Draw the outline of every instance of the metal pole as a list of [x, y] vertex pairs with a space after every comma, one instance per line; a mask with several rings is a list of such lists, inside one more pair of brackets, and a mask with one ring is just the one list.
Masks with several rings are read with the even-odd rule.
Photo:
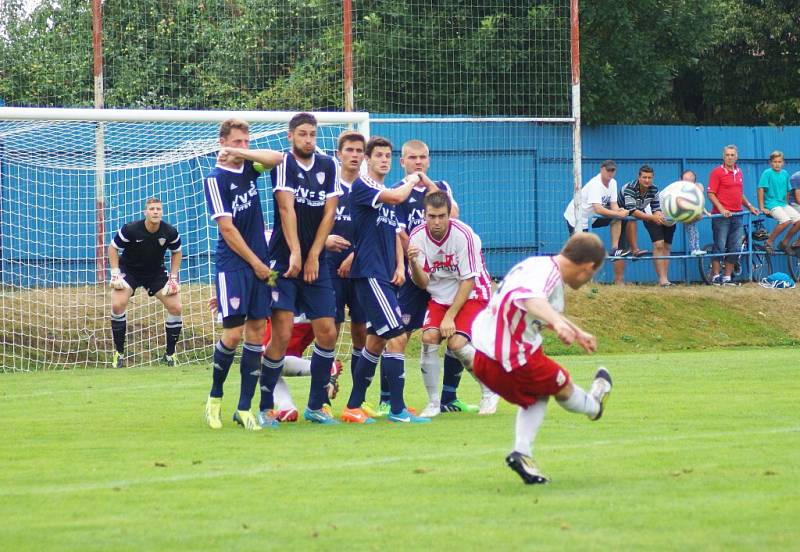
[[[96, 236], [95, 263], [97, 284], [105, 281], [105, 242], [104, 238], [105, 226], [105, 220], [104, 211], [105, 207], [104, 190], [105, 162], [104, 139], [104, 122], [98, 121], [96, 125], [95, 135], [96, 151], [95, 186], [95, 204]], [[92, 5], [93, 19], [93, 64], [94, 86], [94, 107], [101, 110], [104, 106], [103, 76], [102, 31], [102, 0], [93, 0]]]
[[354, 111], [353, 66], [352, 39], [352, 0], [343, 0], [343, 47], [344, 97], [344, 111]]
[[576, 228], [579, 223], [580, 203], [580, 196], [582, 177], [581, 121], [580, 116], [580, 58], [579, 35], [579, 0], [571, 0], [571, 74], [572, 96], [573, 136], [573, 171], [574, 201]]

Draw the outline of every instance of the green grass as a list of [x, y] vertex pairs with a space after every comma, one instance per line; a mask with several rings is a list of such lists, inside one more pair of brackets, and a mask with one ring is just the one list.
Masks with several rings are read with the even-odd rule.
[[[604, 418], [596, 424], [552, 405], [536, 444], [536, 459], [554, 481], [546, 487], [525, 486], [503, 463], [513, 441], [514, 409], [506, 403], [492, 418], [455, 414], [438, 417], [430, 426], [394, 426], [382, 421], [372, 426], [318, 427], [306, 423], [286, 424], [275, 431], [247, 434], [227, 420], [238, 393], [238, 375], [233, 370], [226, 388], [224, 429], [213, 432], [202, 425], [201, 413], [211, 374], [204, 366], [0, 375], [1, 420], [0, 425], [0, 550], [434, 550], [610, 549], [797, 550], [800, 546], [800, 427], [796, 349], [745, 350], [562, 358], [578, 383], [586, 386], [599, 362], [609, 367], [616, 383]], [[424, 394], [415, 364], [409, 367], [408, 389], [412, 404], [422, 407]], [[297, 398], [305, 396], [308, 380], [296, 377], [289, 382]], [[467, 376], [462, 385], [464, 399], [477, 399], [476, 385]]]

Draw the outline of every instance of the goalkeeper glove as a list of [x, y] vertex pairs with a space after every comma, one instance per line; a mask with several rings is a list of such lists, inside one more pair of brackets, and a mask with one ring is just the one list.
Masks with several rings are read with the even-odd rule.
[[126, 280], [124, 279], [124, 275], [119, 268], [111, 268], [111, 276], [110, 285], [112, 289], [118, 290], [129, 289], [130, 287]]
[[180, 290], [180, 286], [177, 274], [170, 274], [167, 282], [161, 292], [166, 296], [177, 294]]

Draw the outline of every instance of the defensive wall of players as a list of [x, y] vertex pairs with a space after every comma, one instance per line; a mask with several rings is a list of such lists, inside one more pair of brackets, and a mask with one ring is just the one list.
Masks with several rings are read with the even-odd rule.
[[[573, 193], [569, 151], [559, 151], [552, 145], [564, 142], [562, 134], [572, 132], [568, 126], [521, 123], [382, 123], [378, 116], [371, 124], [371, 133], [385, 136], [398, 145], [410, 138], [422, 139], [431, 146], [434, 176], [450, 181], [461, 208], [461, 215], [483, 238], [487, 265], [493, 277], [503, 275], [516, 260], [531, 254], [556, 252], [568, 235], [562, 214]], [[93, 186], [78, 185], [77, 171], [55, 170], [43, 177], [27, 178], [26, 169], [8, 164], [3, 158], [7, 144], [0, 144], [0, 201], [19, 204], [23, 199], [31, 208], [24, 211], [1, 208], [0, 284], [21, 286], [95, 283], [94, 196]], [[704, 184], [711, 169], [720, 164], [723, 145], [736, 144], [739, 149], [739, 167], [744, 171], [745, 195], [756, 203], [756, 185], [761, 171], [768, 167], [769, 152], [776, 149], [784, 151], [788, 173], [800, 171], [800, 128], [751, 127], [621, 126], [582, 128], [582, 184], [596, 174], [603, 159], [614, 159], [618, 166], [616, 178], [620, 186], [636, 177], [639, 166], [645, 162], [655, 169], [655, 183], [660, 189], [678, 178], [683, 169], [693, 169]], [[177, 225], [186, 244], [202, 244], [194, 250], [187, 246], [181, 276], [183, 281], [210, 282], [216, 233], [207, 216], [201, 186], [204, 165], [195, 160], [177, 162], [167, 170], [172, 173], [173, 191], [163, 194], [165, 219]], [[117, 210], [106, 221], [131, 220], [138, 216], [148, 192], [135, 184], [154, 178], [150, 167], [109, 173], [106, 184], [108, 190], [126, 181], [125, 201], [107, 203], [106, 210]], [[650, 262], [629, 263], [625, 277], [628, 282], [652, 282], [656, 277]], [[670, 264], [670, 280], [700, 281], [696, 262], [674, 262]], [[17, 240], [36, 241], [36, 234], [56, 235], [56, 244], [39, 251], [27, 247], [24, 260], [14, 245]], [[37, 203], [59, 201], [60, 222], [36, 218]], [[685, 233], [679, 228], [672, 248], [677, 254], [686, 250]], [[710, 221], [700, 221], [701, 243], [711, 242]], [[58, 188], [56, 198], [38, 191], [40, 180]], [[399, 181], [402, 170], [396, 162], [387, 182]], [[181, 217], [172, 217], [174, 198], [181, 198]], [[609, 265], [598, 275], [601, 282], [613, 279]], [[116, 222], [107, 222], [107, 243], [116, 228]], [[138, 136], [139, 147], [146, 148], [148, 132]], [[80, 147], [79, 137], [60, 142]], [[642, 247], [650, 246], [645, 231], [641, 233]], [[24, 190], [11, 182], [31, 182]], [[598, 234], [608, 242], [607, 229]], [[256, 140], [251, 147], [261, 147]], [[767, 229], [775, 224], [769, 219]]]

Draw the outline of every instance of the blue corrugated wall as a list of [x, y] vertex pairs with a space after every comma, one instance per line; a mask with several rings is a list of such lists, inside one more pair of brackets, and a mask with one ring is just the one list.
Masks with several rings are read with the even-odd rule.
[[[372, 122], [371, 132], [388, 137], [398, 146], [411, 137], [428, 141], [435, 157], [435, 175], [453, 182], [464, 220], [470, 223], [483, 238], [487, 261], [492, 275], [501, 276], [512, 264], [526, 255], [556, 252], [567, 236], [562, 213], [572, 194], [571, 153], [563, 147], [571, 142], [569, 126], [552, 127], [530, 124], [515, 124], [511, 133], [507, 123], [456, 124], [382, 123], [379, 118]], [[75, 171], [45, 171], [8, 163], [3, 154], [8, 144], [0, 144], [0, 197], [3, 204], [0, 231], [2, 242], [2, 283], [26, 286], [36, 284], [94, 283], [94, 241], [91, 237], [94, 224], [94, 187], [91, 176], [80, 186]], [[636, 177], [640, 164], [647, 163], [655, 168], [655, 182], [660, 188], [677, 179], [684, 168], [692, 168], [705, 183], [711, 169], [720, 163], [722, 147], [731, 143], [738, 145], [745, 182], [745, 192], [754, 204], [757, 178], [768, 165], [768, 154], [775, 149], [783, 150], [790, 173], [800, 169], [800, 128], [648, 126], [605, 126], [583, 128], [583, 182], [595, 175], [602, 160], [610, 157], [618, 163], [617, 181], [621, 184]], [[158, 177], [172, 182], [170, 192], [157, 191], [168, 206], [175, 201], [182, 202], [185, 220], [177, 221], [185, 242], [197, 244], [184, 265], [184, 280], [209, 280], [208, 263], [216, 232], [207, 219], [200, 180], [210, 162], [209, 158], [177, 165]], [[106, 243], [122, 222], [138, 217], [145, 197], [155, 192], [148, 185], [154, 178], [144, 169], [108, 174], [106, 186], [110, 193], [119, 178], [142, 185], [126, 186], [128, 196], [107, 206]], [[656, 276], [650, 261], [628, 263], [626, 280], [652, 282]], [[672, 261], [669, 278], [675, 281], [699, 279], [695, 262]], [[676, 252], [686, 251], [683, 230], [679, 227], [674, 246]], [[701, 221], [701, 243], [710, 242], [710, 222]], [[388, 181], [399, 180], [402, 171], [396, 164]], [[149, 137], [142, 132], [137, 146], [146, 149]], [[639, 246], [649, 247], [649, 239], [642, 229]], [[608, 265], [599, 276], [603, 281], [612, 278]], [[88, 136], [72, 137], [85, 147]], [[58, 213], [41, 219], [38, 212]], [[27, 188], [11, 184], [29, 181]], [[113, 151], [115, 142], [112, 137], [108, 147]]]

